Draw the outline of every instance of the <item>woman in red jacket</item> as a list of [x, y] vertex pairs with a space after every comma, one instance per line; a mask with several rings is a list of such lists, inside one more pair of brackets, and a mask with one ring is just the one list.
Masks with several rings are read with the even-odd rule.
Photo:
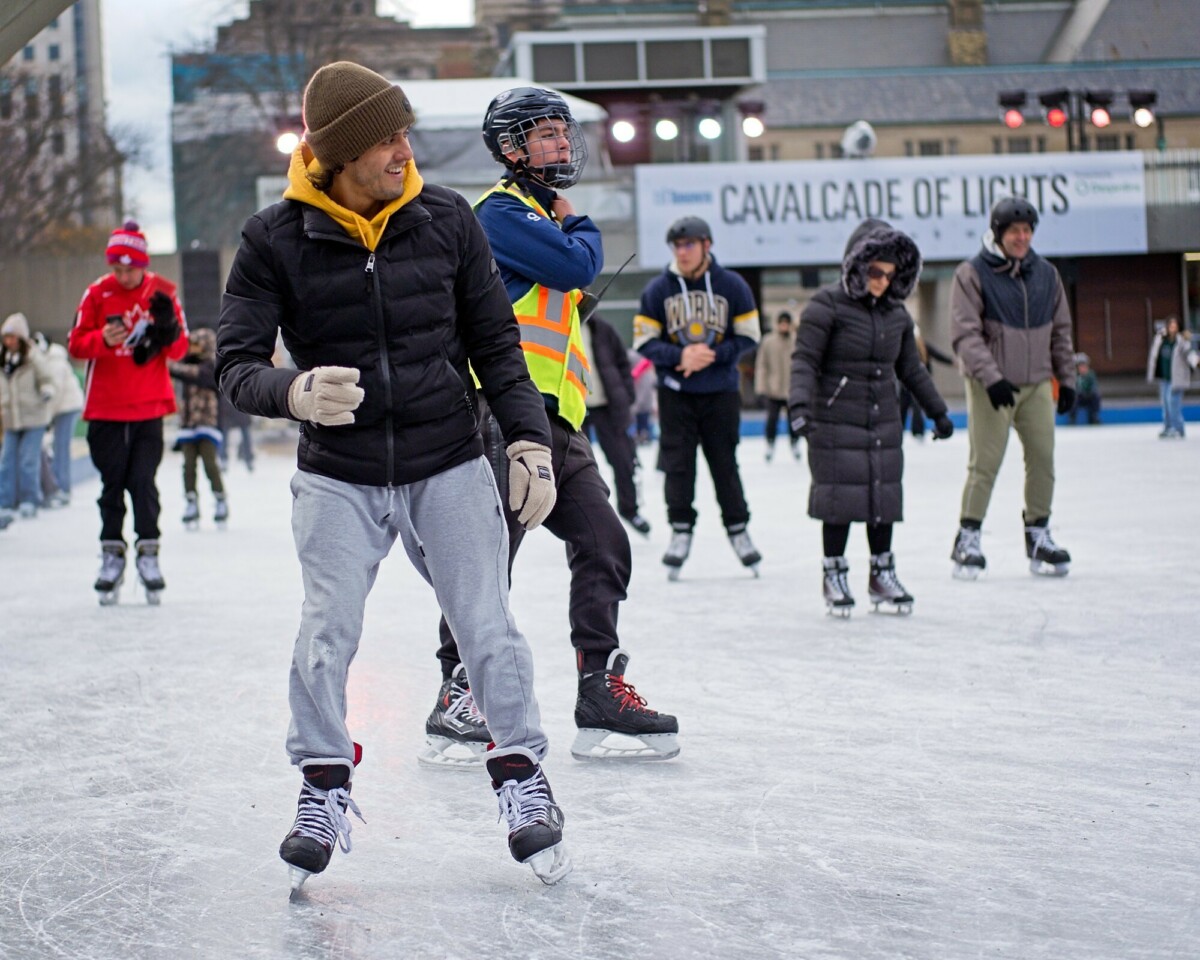
[[110, 236], [106, 252], [112, 271], [91, 284], [84, 293], [68, 343], [70, 355], [87, 361], [83, 419], [88, 422], [89, 452], [103, 482], [100, 500], [102, 568], [94, 586], [103, 604], [113, 603], [124, 574], [126, 546], [123, 533], [126, 490], [132, 502], [137, 552], [136, 569], [152, 604], [165, 586], [158, 563], [159, 519], [160, 504], [154, 477], [163, 454], [163, 417], [177, 409], [166, 360], [178, 360], [187, 352], [188, 340], [184, 315], [172, 283], [148, 270], [147, 243], [136, 222], [128, 221]]

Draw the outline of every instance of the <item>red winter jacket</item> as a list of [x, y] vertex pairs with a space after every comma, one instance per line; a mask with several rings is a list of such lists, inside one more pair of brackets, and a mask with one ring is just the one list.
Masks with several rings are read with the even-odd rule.
[[[167, 360], [180, 360], [188, 349], [188, 335], [183, 311], [176, 297], [176, 288], [171, 282], [147, 270], [140, 286], [133, 290], [123, 289], [112, 274], [105, 275], [90, 285], [83, 295], [67, 344], [71, 356], [88, 361], [82, 419], [126, 422], [147, 420], [162, 417], [176, 410], [175, 392], [167, 367]], [[118, 316], [130, 333], [142, 318], [153, 323], [148, 306], [152, 295], [160, 290], [171, 297], [180, 326], [179, 338], [143, 365], [134, 363], [132, 349], [121, 345], [110, 347], [104, 343], [103, 329], [109, 317]]]

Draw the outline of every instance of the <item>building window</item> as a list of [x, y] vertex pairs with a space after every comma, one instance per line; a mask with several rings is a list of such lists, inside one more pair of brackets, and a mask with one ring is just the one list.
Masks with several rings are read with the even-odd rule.
[[50, 44], [47, 49], [48, 55], [48, 59], [53, 62], [60, 60], [60, 46], [57, 44]]
[[584, 71], [584, 79], [589, 82], [621, 80], [637, 81], [638, 77], [637, 43], [588, 43], [583, 45]]
[[814, 154], [816, 159], [820, 160], [825, 158], [825, 145], [820, 142], [814, 142]]
[[1045, 153], [1047, 150], [1047, 143], [1045, 135], [1039, 135], [1036, 139], [1036, 148], [1038, 153]]
[[840, 143], [830, 144], [830, 157], [833, 159], [842, 159], [845, 155], [844, 149]]
[[51, 75], [47, 82], [47, 95], [50, 117], [55, 119], [63, 117], [63, 95], [62, 78], [57, 75]]
[[779, 143], [771, 143], [769, 146], [769, 157], [771, 161], [776, 161], [780, 160], [781, 149]]
[[713, 39], [710, 45], [713, 77], [728, 78], [751, 77], [750, 46], [748, 39], [736, 38], [738, 39]]
[[760, 162], [764, 160], [764, 151], [762, 145], [754, 145], [749, 147], [748, 146], [747, 155], [748, 160], [754, 162]]
[[702, 79], [704, 75], [704, 46], [701, 40], [681, 40], [679, 41], [649, 41], [645, 43], [646, 76], [648, 80], [655, 81], [682, 79]]
[[0, 120], [8, 120], [12, 118], [13, 107], [12, 88], [11, 80], [6, 77], [0, 76]]
[[1007, 152], [1011, 154], [1028, 154], [1032, 152], [1032, 142], [1030, 137], [1025, 136], [1023, 137], [1012, 137], [1008, 138], [1007, 147]]
[[999, 137], [992, 137], [992, 145], [993, 153], [998, 155], [1003, 153], [1003, 140]]
[[534, 79], [540, 83], [575, 82], [575, 48], [573, 44], [537, 44], [532, 48]]
[[1095, 137], [1095, 151], [1116, 151], [1120, 150], [1120, 134], [1097, 134]]
[[946, 143], [947, 147], [947, 154], [953, 156], [959, 155], [959, 142], [957, 138], [949, 138]]
[[65, 138], [61, 130], [52, 132], [50, 140], [52, 153], [56, 156], [63, 156], [65, 152]]
[[33, 45], [26, 45], [22, 51], [22, 59], [26, 62], [32, 62], [35, 58], [35, 49]]
[[904, 140], [904, 156], [909, 157], [914, 156], [914, 143], [910, 140]]
[[918, 142], [918, 155], [923, 157], [928, 156], [939, 156], [943, 155], [943, 144], [941, 140], [922, 140]]
[[25, 119], [37, 119], [40, 114], [40, 107], [38, 97], [38, 88], [36, 78], [28, 78], [25, 83], [25, 108], [24, 113]]

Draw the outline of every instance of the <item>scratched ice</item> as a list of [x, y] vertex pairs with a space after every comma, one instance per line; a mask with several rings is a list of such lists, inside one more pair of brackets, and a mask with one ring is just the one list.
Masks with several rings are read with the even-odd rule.
[[856, 527], [848, 554], [859, 605], [849, 622], [826, 618], [820, 596], [819, 526], [805, 516], [808, 468], [786, 460], [764, 465], [760, 438], [741, 447], [763, 578], [752, 580], [725, 541], [703, 468], [696, 544], [679, 583], [668, 584], [659, 560], [667, 535], [658, 474], [645, 472], [651, 540], [634, 539], [635, 575], [620, 622], [639, 690], [680, 716], [682, 753], [675, 762], [627, 766], [582, 764], [569, 758], [574, 690], [563, 547], [546, 532], [528, 537], [517, 567], [513, 607], [536, 652], [538, 692], [553, 745], [546, 769], [565, 811], [575, 873], [552, 889], [510, 859], [484, 773], [424, 769], [414, 760], [438, 682], [434, 597], [399, 551], [385, 563], [371, 599], [350, 689], [350, 725], [366, 751], [353, 791], [368, 823], [355, 823], [353, 845], [292, 904], [277, 847], [293, 817], [298, 778], [283, 754], [288, 666], [302, 593], [289, 530], [288, 451], [262, 455], [253, 474], [231, 467], [229, 528], [184, 529], [177, 454], [162, 465], [164, 605], [150, 609], [128, 585], [117, 608], [101, 609], [90, 586], [97, 567], [95, 481], [79, 488], [73, 505], [0, 533], [0, 759], [0, 958], [649, 958], [980, 958], [1116, 960], [1194, 956], [1200, 939], [1199, 649], [1194, 569], [1200, 534], [1200, 440], [1166, 443], [1147, 425], [1060, 431], [1054, 535], [1076, 558], [1065, 581], [1031, 577], [1022, 552], [1020, 448], [1011, 448], [983, 534], [989, 576], [973, 584], [952, 580], [949, 559], [966, 459], [966, 438], [907, 447], [907, 521], [897, 529], [898, 574], [917, 600], [909, 619], [867, 613], [865, 535]]

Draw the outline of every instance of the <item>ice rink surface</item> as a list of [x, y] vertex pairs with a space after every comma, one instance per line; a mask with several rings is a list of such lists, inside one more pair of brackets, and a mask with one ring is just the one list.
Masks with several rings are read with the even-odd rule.
[[682, 755], [667, 763], [589, 765], [570, 759], [576, 678], [568, 637], [564, 548], [544, 531], [527, 537], [516, 568], [512, 607], [536, 654], [538, 692], [552, 747], [545, 767], [565, 814], [575, 873], [552, 889], [511, 860], [485, 773], [424, 769], [414, 760], [439, 683], [434, 596], [397, 550], [380, 571], [351, 680], [350, 728], [366, 751], [353, 788], [367, 824], [354, 823], [353, 844], [292, 903], [277, 846], [293, 821], [299, 777], [284, 755], [287, 671], [302, 598], [289, 527], [291, 454], [261, 455], [255, 473], [230, 467], [230, 529], [215, 531], [206, 492], [200, 532], [181, 529], [180, 455], [168, 453], [162, 467], [164, 604], [153, 609], [128, 585], [117, 608], [100, 609], [91, 585], [98, 567], [96, 481], [77, 488], [73, 505], [0, 532], [0, 759], [0, 958], [581, 958], [751, 958], [1136, 960], [1200, 955], [1200, 638], [1195, 561], [1200, 542], [1200, 439], [1158, 441], [1156, 426], [1059, 429], [1054, 535], [1076, 560], [1065, 580], [1032, 577], [1023, 558], [1020, 448], [1013, 440], [983, 532], [989, 575], [974, 584], [951, 579], [949, 559], [965, 468], [967, 440], [906, 445], [906, 521], [896, 529], [898, 573], [917, 601], [911, 618], [868, 613], [866, 535], [856, 525], [848, 556], [859, 605], [850, 621], [827, 618], [820, 596], [820, 525], [806, 517], [808, 469], [783, 456], [766, 466], [760, 437], [739, 450], [763, 575], [753, 580], [728, 547], [703, 469], [696, 544], [680, 583], [668, 584], [659, 558], [668, 540], [658, 473], [645, 471], [650, 540], [634, 537], [634, 579], [620, 618], [633, 681], [655, 706], [679, 714]]

